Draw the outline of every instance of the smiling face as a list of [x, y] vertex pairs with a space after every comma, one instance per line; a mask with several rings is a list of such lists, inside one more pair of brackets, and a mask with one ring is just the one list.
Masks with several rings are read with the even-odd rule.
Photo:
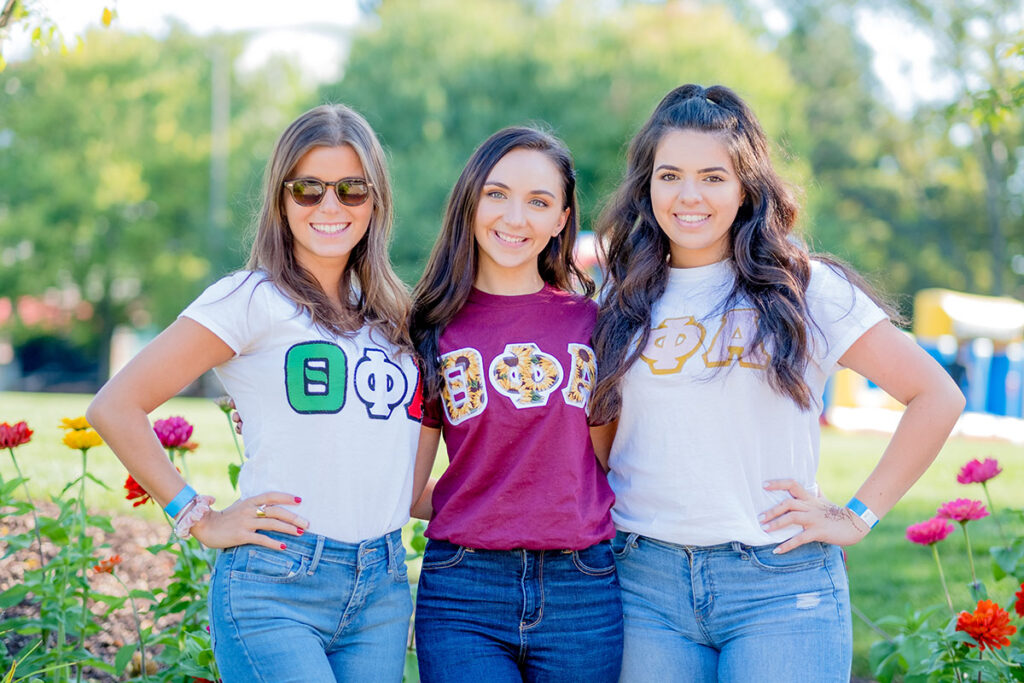
[[674, 129], [665, 133], [656, 149], [650, 184], [650, 196], [655, 219], [670, 241], [670, 265], [678, 269], [708, 265], [722, 260], [728, 256], [730, 231], [743, 200], [743, 190], [727, 148], [719, 136], [709, 133], [686, 129]]
[[[301, 206], [295, 202], [288, 190], [284, 189], [283, 201], [288, 225], [294, 239], [293, 247], [296, 261], [316, 278], [328, 294], [336, 290], [337, 283], [347, 264], [350, 253], [365, 235], [373, 212], [373, 197], [357, 207], [341, 204], [333, 186], [328, 188], [326, 194], [319, 204], [309, 207]], [[354, 149], [348, 144], [335, 147], [315, 146], [299, 160], [288, 179], [313, 178], [326, 182], [332, 182], [345, 178], [366, 178], [363, 166]]]
[[552, 160], [541, 151], [526, 149], [513, 149], [500, 159], [487, 176], [482, 188], [474, 220], [473, 230], [477, 251], [476, 287], [490, 293], [511, 295], [537, 292], [544, 286], [538, 268], [538, 257], [552, 238], [562, 230], [569, 215], [569, 209], [565, 204], [562, 176]]

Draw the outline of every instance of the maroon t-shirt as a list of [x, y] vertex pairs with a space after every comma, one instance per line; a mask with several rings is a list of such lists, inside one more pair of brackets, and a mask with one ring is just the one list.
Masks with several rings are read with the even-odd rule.
[[547, 286], [538, 293], [518, 296], [491, 295], [474, 289], [465, 305], [439, 338], [443, 394], [424, 414], [424, 425], [442, 428], [451, 464], [436, 485], [432, 501], [434, 513], [425, 536], [469, 547], [491, 549], [582, 549], [615, 535], [610, 513], [614, 497], [590, 443], [587, 415], [588, 401], [596, 379], [596, 359], [590, 346], [597, 308], [592, 300]]

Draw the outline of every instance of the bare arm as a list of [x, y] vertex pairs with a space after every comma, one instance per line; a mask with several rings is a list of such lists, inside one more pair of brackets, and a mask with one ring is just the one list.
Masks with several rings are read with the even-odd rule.
[[412, 504], [410, 510], [411, 516], [422, 519], [430, 520], [433, 511], [431, 499], [436, 481], [430, 477], [436, 457], [441, 434], [440, 429], [423, 426], [421, 429], [415, 464]]
[[617, 420], [616, 420], [603, 425], [590, 427], [590, 436], [597, 459], [604, 471], [608, 473], [609, 467], [608, 462], [611, 448], [617, 428]]
[[[840, 359], [840, 363], [871, 380], [906, 407], [894, 434], [875, 468], [858, 490], [855, 496], [880, 518], [886, 514], [917, 480], [934, 460], [966, 404], [964, 396], [946, 372], [912, 340], [886, 320], [874, 326], [858, 339]], [[795, 496], [765, 513], [765, 529], [769, 531], [791, 524], [803, 525], [805, 530], [779, 547], [782, 552], [814, 540], [849, 546], [863, 538], [869, 530], [866, 524], [848, 508], [838, 506], [822, 498], [802, 497], [807, 493], [792, 480], [779, 480], [768, 484], [766, 489], [787, 489]]]
[[[233, 350], [211, 331], [191, 319], [181, 318], [168, 327], [100, 390], [87, 410], [87, 418], [140, 485], [163, 507], [185, 486], [185, 482], [167, 457], [149, 422], [148, 414], [207, 371], [233, 357]], [[256, 543], [270, 547], [280, 547], [265, 536], [254, 533], [256, 528], [277, 530], [295, 534], [298, 526], [307, 527], [308, 523], [292, 513], [276, 506], [295, 502], [294, 496], [281, 493], [267, 493], [235, 504], [222, 512], [215, 512], [193, 527], [193, 535], [209, 547], [226, 547], [243, 543]], [[254, 509], [260, 503], [271, 505], [265, 518], [255, 518]]]

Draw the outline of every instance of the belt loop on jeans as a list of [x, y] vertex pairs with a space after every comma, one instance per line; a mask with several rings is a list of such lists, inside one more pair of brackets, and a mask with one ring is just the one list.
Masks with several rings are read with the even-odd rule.
[[386, 563], [389, 570], [397, 569], [397, 553], [395, 550], [395, 535], [397, 532], [398, 536], [397, 543], [401, 543], [401, 529], [391, 532], [385, 535], [386, 546], [387, 554]]
[[308, 576], [312, 576], [318, 566], [324, 546], [325, 538], [323, 535], [316, 535], [316, 543], [313, 555], [307, 574]]

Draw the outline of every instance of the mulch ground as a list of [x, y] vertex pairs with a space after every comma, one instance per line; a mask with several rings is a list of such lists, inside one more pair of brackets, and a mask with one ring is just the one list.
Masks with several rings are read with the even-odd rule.
[[[97, 552], [103, 558], [116, 554], [123, 559], [115, 570], [120, 579], [131, 589], [149, 589], [166, 585], [173, 570], [174, 558], [170, 554], [152, 555], [146, 547], [167, 541], [171, 528], [165, 523], [153, 523], [131, 516], [112, 517], [114, 535], [91, 529], [96, 546], [110, 545]], [[88, 638], [85, 645], [90, 652], [111, 664], [122, 645], [137, 642], [136, 629], [130, 606], [126, 603], [123, 608], [102, 619], [102, 631]], [[32, 547], [0, 559], [0, 593], [22, 581], [25, 570], [40, 565], [35, 542]], [[30, 514], [18, 517], [6, 517], [0, 524], [0, 557], [6, 552], [5, 536], [31, 530], [32, 518]], [[90, 573], [90, 581], [98, 592], [110, 595], [124, 595], [124, 589], [112, 575]], [[38, 613], [38, 608], [27, 600], [6, 610], [0, 610], [0, 620]], [[16, 652], [38, 637], [14, 635], [3, 639], [8, 652]], [[124, 679], [99, 671], [86, 669], [85, 673], [89, 680], [98, 683], [111, 683]], [[145, 602], [137, 602], [143, 627], [152, 625]], [[44, 537], [43, 542], [43, 556], [48, 562], [56, 553], [56, 548]], [[39, 504], [40, 514], [53, 516], [57, 514], [55, 505]], [[98, 615], [102, 614], [104, 605], [95, 605], [92, 610]], [[160, 630], [174, 624], [161, 622], [158, 626]], [[137, 675], [139, 664], [135, 662], [134, 667]]]

